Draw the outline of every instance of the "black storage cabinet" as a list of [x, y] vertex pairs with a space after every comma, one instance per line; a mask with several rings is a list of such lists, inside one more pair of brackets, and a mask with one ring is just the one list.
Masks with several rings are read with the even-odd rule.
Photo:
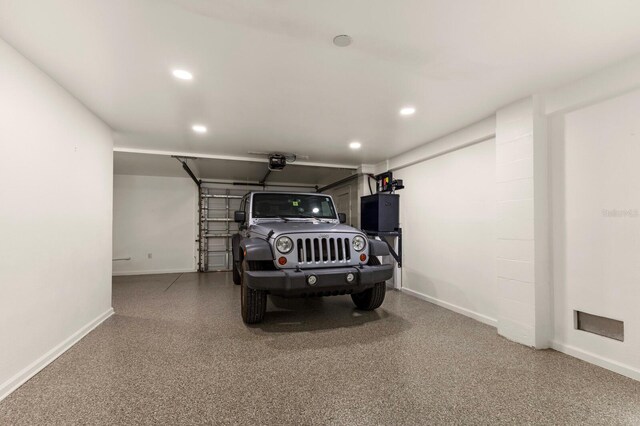
[[361, 226], [364, 231], [373, 232], [391, 232], [396, 231], [399, 226], [399, 195], [395, 194], [379, 193], [369, 196], [361, 197]]

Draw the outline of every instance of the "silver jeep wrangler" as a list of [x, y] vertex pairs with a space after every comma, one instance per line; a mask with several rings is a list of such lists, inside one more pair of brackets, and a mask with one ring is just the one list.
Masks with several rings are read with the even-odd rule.
[[266, 308], [267, 294], [289, 297], [309, 297], [350, 294], [353, 301], [359, 309], [370, 310], [378, 308], [384, 300], [386, 288], [385, 281], [392, 277], [393, 265], [381, 265], [376, 257], [390, 254], [387, 245], [381, 241], [370, 239], [361, 231], [343, 224], [346, 220], [345, 215], [337, 213], [332, 198], [328, 195], [313, 193], [251, 192], [242, 199], [240, 210], [235, 212], [234, 220], [239, 223], [239, 233], [233, 236], [233, 282], [241, 287], [241, 313], [246, 324], [262, 322]]

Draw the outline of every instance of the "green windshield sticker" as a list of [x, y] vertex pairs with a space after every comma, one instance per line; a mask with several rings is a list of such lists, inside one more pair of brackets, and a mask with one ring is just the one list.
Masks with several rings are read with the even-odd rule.
[[299, 205], [299, 201], [293, 201], [292, 204], [293, 206], [298, 207]]

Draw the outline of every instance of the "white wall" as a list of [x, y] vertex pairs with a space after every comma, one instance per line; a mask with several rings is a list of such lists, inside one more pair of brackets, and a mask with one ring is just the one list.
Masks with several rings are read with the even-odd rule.
[[113, 261], [113, 275], [196, 271], [197, 267], [197, 254], [196, 250], [198, 194], [197, 187], [190, 178], [119, 175], [114, 175], [113, 238], [113, 259], [131, 257], [131, 261]]
[[548, 144], [546, 119], [541, 112], [542, 106], [539, 97], [533, 96], [514, 103], [499, 110], [496, 115], [496, 179], [498, 187], [497, 253], [498, 307], [498, 333], [511, 340], [540, 349], [549, 348], [551, 333], [551, 298], [549, 266], [549, 203]]
[[0, 400], [42, 368], [112, 313], [111, 303], [112, 142], [111, 130], [69, 94], [0, 39], [0, 331]]
[[454, 151], [495, 137], [496, 125], [496, 115], [491, 116], [453, 132], [435, 140], [429, 142], [377, 164], [375, 167], [375, 174], [408, 166], [439, 156], [445, 153]]
[[[553, 267], [555, 314], [555, 347], [564, 351], [636, 378], [640, 378], [640, 225], [640, 90], [556, 117], [552, 121], [552, 145]], [[574, 329], [573, 310], [578, 310], [624, 321], [625, 341], [620, 342]]]
[[407, 188], [400, 191], [401, 225], [403, 229], [403, 257], [402, 280], [403, 290], [490, 324], [494, 325], [497, 312], [496, 293], [496, 193], [495, 170], [495, 139], [490, 139], [393, 172], [395, 178], [403, 179]]
[[[405, 266], [403, 270], [403, 290], [484, 322], [498, 324], [499, 332], [511, 339], [538, 347], [547, 346], [640, 380], [640, 315], [636, 312], [640, 297], [640, 153], [638, 117], [640, 113], [640, 55], [569, 84], [509, 105], [497, 112], [496, 117], [487, 119], [376, 165], [376, 173], [391, 169], [396, 177], [405, 179], [406, 189], [401, 192], [402, 225], [405, 231]], [[436, 185], [413, 186], [425, 182], [436, 182], [434, 173], [451, 173], [446, 167], [430, 168], [450, 155], [462, 155], [470, 146], [489, 137], [497, 137], [493, 169], [484, 171], [496, 175], [498, 207], [496, 229], [498, 244], [496, 248], [497, 265], [493, 279], [486, 271], [482, 282], [498, 281], [497, 291], [478, 304], [487, 308], [473, 306], [478, 293], [464, 276], [478, 264], [473, 255], [481, 243], [463, 256], [453, 249], [457, 236], [450, 228], [461, 218], [445, 208], [453, 203], [437, 191], [449, 191], [451, 199], [457, 195], [455, 181], [443, 180]], [[573, 317], [574, 309], [625, 321], [625, 342], [619, 342], [576, 330]], [[453, 269], [452, 259], [459, 259], [460, 272]], [[468, 243], [481, 242], [475, 235]], [[422, 236], [427, 245], [416, 242]], [[462, 218], [469, 224], [474, 218]], [[494, 263], [486, 259], [485, 267]], [[479, 220], [489, 217], [481, 214]]]

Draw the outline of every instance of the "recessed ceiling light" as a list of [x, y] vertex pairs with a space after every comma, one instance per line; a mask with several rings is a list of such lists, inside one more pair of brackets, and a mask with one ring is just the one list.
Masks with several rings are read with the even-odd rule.
[[192, 126], [192, 129], [194, 132], [202, 134], [207, 132], [207, 130], [206, 126], [197, 124]]
[[349, 146], [351, 149], [360, 149], [362, 145], [361, 144], [361, 143], [357, 141], [354, 141], [350, 143]]
[[416, 112], [416, 108], [415, 107], [407, 106], [408, 107], [403, 107], [400, 111], [400, 115], [407, 116], [412, 115]]
[[338, 35], [334, 37], [333, 41], [334, 45], [338, 46], [339, 47], [345, 47], [349, 46], [352, 42], [352, 38], [348, 35]]
[[179, 79], [184, 80], [191, 80], [193, 79], [193, 75], [189, 71], [177, 69], [172, 71], [173, 76]]

